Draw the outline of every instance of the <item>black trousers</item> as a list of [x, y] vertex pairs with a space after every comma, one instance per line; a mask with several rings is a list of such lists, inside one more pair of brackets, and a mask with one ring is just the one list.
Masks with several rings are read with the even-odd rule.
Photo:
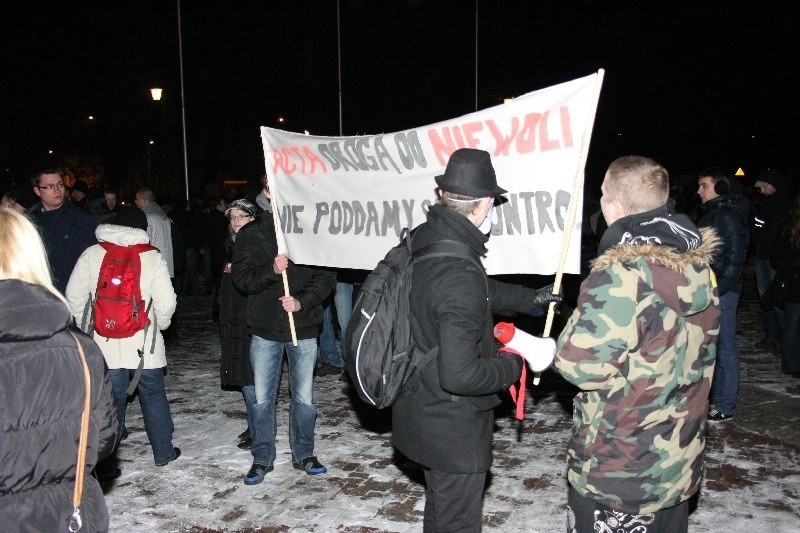
[[638, 515], [617, 511], [582, 496], [570, 485], [568, 490], [567, 527], [567, 533], [593, 533], [599, 531], [612, 531], [616, 533], [688, 533], [688, 500], [676, 506], [664, 509], [648, 514]]
[[424, 472], [426, 484], [426, 497], [423, 529], [423, 533], [468, 532], [480, 532], [482, 523], [482, 509], [483, 493], [486, 476], [486, 472], [467, 474], [454, 474], [425, 468]]

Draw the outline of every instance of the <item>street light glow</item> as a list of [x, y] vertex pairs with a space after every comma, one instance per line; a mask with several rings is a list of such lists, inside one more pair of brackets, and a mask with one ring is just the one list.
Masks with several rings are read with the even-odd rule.
[[161, 88], [155, 87], [150, 89], [151, 95], [153, 100], [156, 101], [160, 101], [162, 96], [162, 93], [163, 89]]

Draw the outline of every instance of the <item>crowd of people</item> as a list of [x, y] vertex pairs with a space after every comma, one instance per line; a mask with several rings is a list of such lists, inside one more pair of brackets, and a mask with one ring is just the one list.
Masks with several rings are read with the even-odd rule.
[[[179, 460], [165, 377], [170, 347], [181, 341], [175, 314], [181, 298], [214, 298], [213, 317], [220, 327], [220, 385], [241, 392], [248, 425], [235, 443], [254, 458], [242, 479], [246, 486], [264, 482], [276, 459], [277, 401], [284, 359], [288, 364], [290, 398], [288, 435], [293, 467], [305, 475], [325, 475], [327, 468], [315, 452], [314, 376], [343, 373], [347, 326], [363, 272], [295, 264], [279, 251], [269, 185], [264, 174], [247, 189], [201, 202], [162, 202], [151, 188], [143, 186], [127, 204], [111, 189], [95, 195], [80, 179], [67, 192], [62, 168], [51, 164], [36, 171], [29, 190], [4, 193], [0, 210], [0, 306], [5, 310], [25, 306], [31, 312], [2, 314], [0, 321], [1, 393], [5, 409], [0, 517], [42, 531], [67, 522], [76, 477], [74, 439], [79, 434], [82, 411], [78, 351], [85, 351], [91, 376], [91, 419], [82, 510], [93, 531], [109, 528], [101, 489], [121, 474], [115, 456], [126, 437], [126, 403], [138, 396], [156, 467]], [[573, 434], [566, 446], [568, 470], [568, 531], [687, 531], [689, 499], [698, 491], [703, 470], [704, 424], [734, 420], [739, 386], [739, 358], [736, 340], [737, 310], [748, 253], [754, 252], [758, 291], [764, 302], [764, 348], [779, 354], [783, 372], [800, 379], [800, 196], [793, 199], [780, 172], [765, 170], [755, 183], [757, 197], [747, 198], [736, 181], [716, 167], [701, 170], [697, 179], [698, 207], [686, 213], [664, 167], [647, 157], [629, 156], [613, 161], [603, 178], [599, 215], [591, 222], [600, 244], [573, 311], [556, 342], [540, 344], [564, 379], [577, 386]], [[494, 312], [529, 313], [564, 299], [547, 287], [538, 290], [497, 282], [475, 267], [487, 252], [492, 209], [504, 196], [488, 152], [463, 148], [453, 152], [442, 175], [434, 177], [439, 199], [415, 234], [413, 250], [442, 241], [457, 242], [470, 257], [446, 256], [422, 263], [413, 272], [410, 304], [414, 340], [437, 355], [419, 369], [418, 384], [393, 405], [393, 445], [424, 468], [426, 491], [423, 531], [480, 531], [484, 483], [492, 462], [491, 446], [494, 411], [504, 391], [519, 380], [529, 354], [498, 352], [492, 334]], [[142, 329], [118, 339], [95, 325], [94, 309], [111, 247], [137, 249], [131, 264], [138, 298], [146, 305]], [[783, 284], [780, 302], [768, 297], [777, 281]]]

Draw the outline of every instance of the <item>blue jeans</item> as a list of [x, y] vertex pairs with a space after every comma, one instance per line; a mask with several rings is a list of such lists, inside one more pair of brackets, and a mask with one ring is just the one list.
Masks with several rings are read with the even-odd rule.
[[[145, 429], [153, 451], [154, 460], [157, 464], [169, 462], [175, 458], [175, 454], [172, 442], [172, 436], [174, 428], [169, 405], [165, 391], [164, 368], [143, 369], [137, 389], [143, 416]], [[125, 415], [127, 403], [127, 395], [126, 391], [134, 371], [127, 369], [110, 369], [108, 375], [114, 393], [117, 409], [118, 424], [117, 445], [119, 445], [125, 425]]]
[[[784, 317], [784, 312], [780, 307], [775, 307], [767, 311], [763, 311], [763, 319], [766, 339], [771, 340], [780, 346], [782, 339], [782, 333]], [[760, 299], [766, 291], [777, 272], [771, 266], [770, 260], [766, 259], [757, 259], [755, 262], [755, 270], [758, 294]]]
[[343, 351], [346, 340], [346, 331], [352, 312], [353, 284], [338, 281], [332, 303], [328, 303], [324, 308], [322, 330], [319, 338], [320, 348], [320, 356], [323, 362], [340, 368], [343, 364], [336, 344], [336, 329], [333, 322], [333, 307], [335, 309], [339, 330], [339, 337]]
[[251, 439], [254, 437], [254, 429], [252, 413], [253, 413], [253, 407], [256, 403], [255, 385], [246, 385], [241, 387], [246, 407], [246, 416], [249, 435]]
[[717, 345], [717, 354], [712, 384], [710, 400], [717, 410], [726, 415], [733, 415], [738, 398], [740, 377], [739, 354], [736, 339], [736, 319], [739, 297], [739, 293], [730, 291], [720, 297], [721, 316], [720, 323], [720, 330]]
[[253, 407], [254, 436], [251, 451], [255, 463], [272, 466], [276, 458], [275, 441], [277, 430], [276, 407], [278, 389], [280, 385], [284, 351], [286, 352], [289, 366], [290, 412], [289, 439], [293, 463], [314, 455], [314, 438], [316, 414], [316, 408], [313, 403], [313, 374], [316, 362], [317, 343], [315, 338], [298, 340], [298, 346], [293, 346], [291, 342], [270, 341], [252, 334], [250, 353], [255, 385], [256, 403]]
[[800, 303], [794, 302], [786, 302], [784, 316], [785, 321], [781, 345], [782, 351], [782, 371], [786, 373], [791, 373], [800, 372]]

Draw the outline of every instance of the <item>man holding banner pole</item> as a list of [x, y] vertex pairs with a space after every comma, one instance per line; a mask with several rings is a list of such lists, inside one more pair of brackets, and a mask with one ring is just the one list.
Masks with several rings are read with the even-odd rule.
[[250, 354], [255, 383], [256, 403], [253, 409], [254, 434], [252, 447], [253, 463], [243, 480], [246, 485], [260, 484], [267, 473], [273, 470], [276, 456], [275, 441], [277, 426], [275, 408], [284, 355], [288, 358], [290, 376], [289, 383], [291, 397], [289, 435], [293, 467], [310, 475], [324, 474], [328, 470], [318, 461], [314, 451], [316, 408], [313, 402], [313, 378], [317, 354], [317, 339], [322, 321], [322, 304], [335, 288], [335, 274], [326, 270], [293, 264], [280, 252], [276, 232], [276, 221], [271, 207], [269, 186], [266, 182], [256, 201], [264, 210], [256, 220], [242, 228], [237, 236], [232, 259], [232, 271], [234, 286], [247, 297], [247, 322], [251, 337]]
[[552, 287], [536, 290], [488, 279], [479, 259], [485, 255], [494, 200], [507, 191], [499, 187], [489, 153], [482, 150], [465, 148], [452, 152], [443, 175], [435, 177], [441, 202], [428, 210], [427, 219], [413, 234], [412, 253], [434, 243], [447, 242], [462, 249], [465, 257], [449, 255], [418, 262], [414, 267], [409, 298], [413, 336], [418, 346], [425, 351], [438, 347], [438, 355], [419, 369], [419, 385], [412, 394], [398, 398], [393, 407], [393, 444], [403, 454], [424, 467], [426, 490], [424, 531], [479, 531], [481, 527], [483, 493], [486, 475], [492, 464], [491, 446], [494, 423], [493, 409], [501, 402], [496, 394], [518, 381], [525, 361], [537, 363], [542, 357], [551, 362], [554, 348], [554, 340], [535, 338], [536, 352], [517, 355], [495, 352], [492, 310], [527, 312], [538, 306], [561, 301], [561, 296], [551, 294]]

